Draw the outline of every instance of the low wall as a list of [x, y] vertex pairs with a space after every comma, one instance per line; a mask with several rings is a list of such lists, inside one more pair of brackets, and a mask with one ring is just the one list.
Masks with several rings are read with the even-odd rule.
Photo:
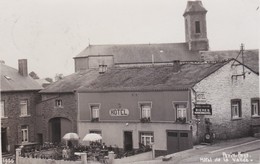
[[87, 164], [87, 154], [85, 153], [74, 153], [77, 155], [81, 156], [81, 161], [68, 161], [62, 160], [46, 159], [39, 158], [25, 157], [21, 157], [21, 148], [17, 148], [16, 151], [16, 164]]
[[60, 160], [46, 159], [34, 158], [18, 157], [18, 164], [82, 164], [82, 161], [68, 161]]
[[121, 164], [134, 162], [141, 161], [152, 160], [153, 157], [152, 152], [153, 151], [148, 151], [150, 152], [147, 152], [139, 154], [132, 156], [119, 159], [115, 159], [113, 160], [113, 164]]

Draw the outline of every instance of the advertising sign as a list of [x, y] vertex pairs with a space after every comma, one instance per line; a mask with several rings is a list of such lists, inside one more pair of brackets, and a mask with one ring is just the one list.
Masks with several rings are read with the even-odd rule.
[[212, 115], [212, 108], [210, 104], [195, 104], [195, 108], [193, 109], [194, 115]]
[[129, 110], [127, 109], [110, 109], [109, 112], [110, 116], [128, 116], [129, 114]]

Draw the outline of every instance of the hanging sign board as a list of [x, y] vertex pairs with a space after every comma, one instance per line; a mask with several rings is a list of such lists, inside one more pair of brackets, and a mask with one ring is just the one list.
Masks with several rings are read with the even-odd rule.
[[110, 116], [128, 116], [129, 114], [129, 110], [127, 109], [110, 109], [109, 112]]
[[210, 104], [195, 104], [195, 108], [193, 109], [194, 115], [212, 115], [212, 108]]

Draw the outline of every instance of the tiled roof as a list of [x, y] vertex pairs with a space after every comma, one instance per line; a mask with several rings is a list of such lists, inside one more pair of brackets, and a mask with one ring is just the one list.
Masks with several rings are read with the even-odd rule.
[[160, 62], [177, 60], [184, 61], [196, 61], [200, 60], [200, 56], [198, 52], [194, 51], [189, 51], [187, 43], [165, 43], [161, 44], [133, 44], [119, 45], [121, 44], [115, 45], [91, 45], [89, 46], [85, 49], [78, 55], [74, 58], [86, 57], [88, 56], [109, 55], [113, 55], [114, 57], [114, 62], [117, 63], [128, 63], [147, 62], [151, 62], [152, 60], [152, 54], [154, 57], [154, 62]]
[[41, 90], [42, 88], [37, 82], [28, 75], [29, 76], [23, 76], [19, 74], [17, 69], [10, 67], [2, 63], [1, 64], [1, 91], [22, 91], [37, 90]]
[[90, 69], [86, 70], [77, 72], [65, 77], [64, 78], [53, 83], [48, 86], [44, 89], [39, 92], [41, 93], [60, 93], [73, 92], [78, 88], [81, 86], [87, 85], [93, 81], [95, 79], [96, 79], [99, 74], [98, 69]]
[[193, 64], [189, 63], [181, 65], [181, 71], [177, 73], [173, 71], [173, 66], [166, 66], [134, 67], [114, 67], [110, 68], [102, 75], [101, 75], [89, 85], [80, 87], [78, 90], [80, 92], [85, 92], [108, 91], [134, 91], [157, 90], [180, 90], [189, 88], [193, 86], [197, 82], [204, 78], [218, 69], [223, 66], [226, 62], [210, 64], [207, 63], [201, 64]]
[[[208, 61], [221, 61], [233, 58], [235, 59], [238, 55], [239, 54], [239, 50], [228, 50], [226, 51], [202, 51], [201, 54], [203, 60]], [[259, 73], [259, 50], [246, 50], [243, 52], [244, 60], [244, 65], [248, 66], [248, 67], [254, 71], [254, 72]], [[240, 62], [242, 62], [242, 56], [241, 53], [237, 59]]]

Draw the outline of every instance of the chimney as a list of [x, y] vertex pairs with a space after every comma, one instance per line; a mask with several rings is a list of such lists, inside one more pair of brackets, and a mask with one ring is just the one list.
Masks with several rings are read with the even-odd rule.
[[178, 60], [174, 60], [173, 63], [173, 71], [174, 73], [178, 73], [179, 72], [181, 68], [180, 61]]
[[27, 59], [19, 59], [18, 62], [18, 69], [19, 73], [23, 76], [28, 76], [27, 65]]

